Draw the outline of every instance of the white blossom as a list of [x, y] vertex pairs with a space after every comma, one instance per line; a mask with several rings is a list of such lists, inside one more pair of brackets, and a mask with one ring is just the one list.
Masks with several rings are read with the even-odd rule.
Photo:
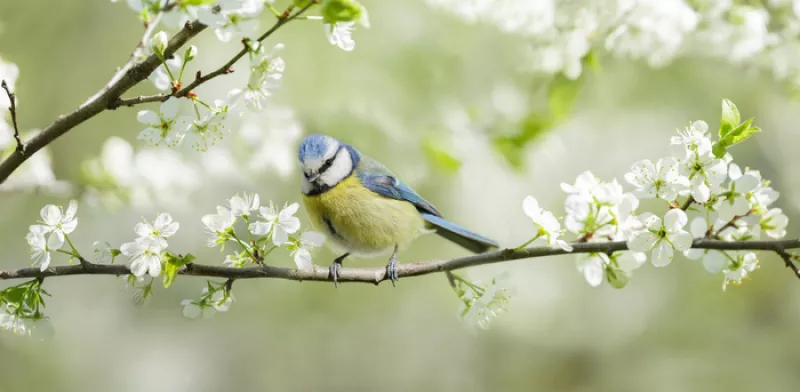
[[658, 217], [649, 213], [642, 214], [640, 218], [647, 229], [633, 233], [627, 243], [631, 250], [649, 254], [651, 262], [658, 267], [666, 266], [673, 260], [673, 250], [684, 251], [690, 248], [692, 244], [692, 235], [683, 229], [687, 223], [688, 219], [684, 211], [677, 209], [672, 209], [665, 214], [663, 221]]
[[671, 148], [672, 154], [677, 160], [684, 161], [695, 155], [704, 156], [711, 154], [712, 150], [712, 143], [708, 135], [708, 124], [704, 121], [695, 121], [685, 128], [677, 131], [679, 135], [671, 137]]
[[729, 265], [723, 270], [724, 276], [723, 287], [723, 291], [725, 291], [729, 283], [737, 284], [741, 284], [742, 280], [748, 276], [753, 271], [758, 268], [758, 258], [754, 252], [744, 251], [734, 251], [732, 252], [725, 252], [731, 260]]
[[264, 8], [264, 1], [256, 0], [219, 0], [216, 4], [220, 7], [219, 12], [215, 12], [209, 7], [204, 7], [198, 10], [197, 16], [200, 22], [213, 28], [218, 39], [223, 42], [227, 42], [236, 37], [248, 38], [254, 36], [258, 31], [260, 25], [258, 18]]
[[47, 247], [51, 250], [56, 250], [61, 248], [65, 242], [65, 235], [69, 234], [74, 231], [77, 226], [78, 222], [76, 215], [78, 206], [77, 201], [71, 200], [65, 213], [61, 207], [53, 205], [47, 205], [41, 209], [40, 214], [42, 220], [40, 225], [34, 225], [30, 227], [30, 231], [43, 234], [47, 236]]
[[719, 200], [714, 209], [719, 212], [719, 218], [724, 221], [730, 221], [737, 216], [742, 216], [748, 213], [751, 209], [750, 204], [747, 198], [748, 194], [756, 189], [761, 183], [761, 177], [759, 172], [750, 170], [743, 174], [738, 165], [732, 163], [729, 168], [729, 176], [731, 180], [729, 183], [725, 198]]
[[119, 250], [122, 254], [130, 258], [130, 270], [132, 274], [138, 278], [148, 274], [155, 278], [160, 275], [162, 267], [161, 262], [161, 253], [164, 249], [159, 242], [147, 237], [139, 237], [135, 241], [124, 243]]
[[31, 257], [33, 261], [33, 265], [39, 267], [41, 271], [47, 269], [51, 261], [50, 249], [47, 244], [45, 237], [46, 232], [41, 229], [45, 226], [35, 225], [31, 227], [31, 231], [26, 235], [26, 239], [30, 248]]
[[245, 193], [241, 196], [237, 195], [228, 200], [231, 215], [238, 217], [240, 216], [247, 217], [251, 215], [251, 212], [259, 210], [260, 204], [260, 199], [258, 194], [252, 193]]
[[235, 222], [236, 218], [229, 209], [218, 205], [217, 210], [217, 214], [209, 214], [202, 217], [201, 220], [204, 225], [209, 236], [208, 246], [213, 247], [228, 240], [230, 238], [228, 232], [232, 227]]
[[604, 253], [591, 253], [587, 254], [578, 255], [577, 262], [578, 270], [583, 273], [588, 284], [593, 287], [599, 286], [605, 278], [606, 268], [610, 262], [609, 256]]
[[303, 233], [297, 241], [290, 246], [290, 250], [298, 269], [305, 270], [313, 270], [311, 251], [314, 248], [322, 246], [325, 240], [325, 236], [320, 233], [309, 231]]
[[231, 292], [227, 292], [223, 289], [219, 289], [213, 293], [210, 300], [212, 306], [216, 311], [223, 312], [227, 311], [234, 300], [233, 294]]
[[112, 249], [111, 245], [107, 242], [103, 241], [95, 241], [93, 244], [93, 250], [95, 257], [95, 262], [103, 264], [113, 264], [116, 254], [116, 250]]
[[279, 213], [271, 203], [269, 207], [262, 207], [259, 209], [261, 216], [264, 220], [258, 221], [249, 225], [250, 232], [257, 235], [267, 235], [272, 233], [272, 239], [274, 244], [280, 246], [288, 241], [289, 234], [295, 233], [300, 227], [300, 223], [299, 219], [293, 216], [297, 211], [299, 207], [298, 203], [293, 203], [281, 209]]
[[678, 162], [671, 158], [661, 159], [654, 163], [650, 160], [642, 160], [633, 165], [631, 172], [625, 174], [625, 178], [628, 182], [636, 187], [635, 195], [641, 198], [657, 198], [669, 201], [673, 201], [683, 189], [687, 187], [689, 181], [684, 177], [680, 176], [678, 169]]
[[134, 230], [140, 238], [147, 238], [158, 244], [162, 248], [166, 248], [168, 245], [167, 238], [175, 234], [179, 228], [179, 223], [174, 221], [172, 217], [169, 213], [159, 213], [153, 223], [145, 221], [139, 223], [135, 226]]
[[352, 38], [352, 32], [356, 26], [354, 20], [349, 22], [338, 22], [332, 25], [330, 24], [324, 24], [324, 28], [327, 40], [331, 45], [336, 46], [345, 51], [352, 51], [355, 47], [355, 42]]
[[138, 111], [137, 120], [148, 127], [139, 133], [138, 139], [144, 140], [150, 144], [156, 146], [163, 144], [170, 146], [174, 146], [179, 144], [190, 120], [187, 116], [178, 117], [179, 106], [179, 99], [175, 98], [171, 98], [161, 104], [159, 114], [149, 110]]
[[773, 208], [761, 217], [759, 224], [763, 232], [768, 236], [775, 239], [783, 238], [786, 234], [786, 228], [788, 225], [788, 218], [780, 208]]
[[724, 181], [727, 176], [727, 163], [721, 159], [714, 158], [714, 156], [709, 154], [703, 155], [695, 152], [687, 159], [680, 164], [680, 174], [688, 178], [690, 182], [691, 195], [698, 203], [705, 203], [711, 199], [712, 191], [716, 189]]
[[532, 221], [535, 227], [537, 237], [544, 237], [550, 246], [557, 246], [569, 252], [573, 248], [563, 240], [558, 239], [562, 232], [560, 224], [551, 211], [546, 211], [539, 207], [538, 201], [533, 196], [527, 196], [523, 202], [523, 209], [525, 213]]

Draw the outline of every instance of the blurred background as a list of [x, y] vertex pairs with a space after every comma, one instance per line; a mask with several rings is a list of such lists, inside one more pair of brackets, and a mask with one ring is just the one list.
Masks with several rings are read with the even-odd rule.
[[[536, 125], [537, 116], [548, 110], [547, 89], [553, 78], [531, 69], [529, 57], [521, 54], [531, 41], [487, 23], [473, 23], [420, 0], [397, 2], [365, 1], [372, 27], [355, 30], [356, 50], [347, 53], [328, 44], [318, 21], [297, 21], [280, 30], [267, 44], [284, 43], [285, 83], [262, 114], [245, 116], [222, 144], [203, 154], [187, 149], [149, 148], [137, 139], [136, 107], [103, 113], [58, 139], [48, 150], [55, 180], [44, 174], [47, 184], [7, 189], [0, 193], [2, 270], [30, 265], [25, 235], [44, 204], [80, 199], [78, 230], [70, 237], [86, 256], [97, 239], [116, 245], [134, 239], [133, 226], [142, 218], [169, 211], [182, 226], [169, 246], [196, 254], [201, 263], [220, 264], [225, 255], [207, 247], [200, 218], [237, 192], [255, 192], [278, 203], [301, 201], [295, 150], [302, 135], [321, 131], [356, 145], [365, 153], [378, 158], [455, 221], [513, 248], [534, 234], [520, 204], [525, 195], [535, 195], [545, 208], [563, 214], [560, 186], [588, 168], [603, 179], [620, 178], [636, 160], [668, 156], [669, 137], [693, 120], [705, 119], [716, 130], [722, 97], [731, 99], [765, 131], [732, 151], [738, 164], [758, 169], [782, 195], [777, 204], [790, 217], [789, 238], [799, 236], [800, 206], [799, 106], [784, 82], [754, 68], [714, 58], [686, 55], [654, 69], [647, 61], [633, 61], [599, 52], [597, 70], [580, 74], [580, 89], [568, 116], [547, 126]], [[800, 284], [775, 255], [763, 254], [760, 267], [745, 284], [721, 291], [722, 276], [708, 274], [698, 262], [679, 257], [666, 268], [642, 267], [626, 289], [589, 288], [570, 257], [524, 260], [470, 269], [465, 275], [483, 281], [507, 270], [514, 295], [507, 311], [486, 330], [473, 330], [458, 318], [459, 301], [441, 274], [400, 281], [397, 287], [346, 284], [336, 289], [331, 285], [274, 280], [240, 281], [234, 286], [236, 300], [229, 311], [199, 322], [182, 317], [180, 300], [198, 297], [204, 281], [183, 277], [167, 290], [160, 287], [144, 306], [137, 304], [122, 280], [111, 277], [70, 277], [45, 280], [45, 289], [53, 295], [46, 309], [56, 333], [44, 342], [0, 332], [0, 389], [4, 391], [194, 391], [330, 390], [743, 391], [795, 391], [800, 383], [800, 352], [796, 334], [800, 321]], [[0, 3], [0, 55], [18, 66], [19, 123], [24, 130], [46, 127], [59, 115], [69, 112], [100, 88], [126, 59], [143, 29], [127, 6], [106, 1], [6, 0]], [[431, 235], [418, 241], [400, 257], [401, 262], [462, 256], [464, 251]], [[236, 43], [221, 45], [209, 30], [198, 38], [197, 69], [210, 70], [240, 48]], [[128, 173], [127, 191], [108, 191], [92, 172], [91, 166]], [[244, 82], [244, 71], [209, 82], [202, 93], [218, 97]], [[112, 136], [129, 142], [134, 151], [103, 157], [104, 143]], [[314, 254], [316, 264], [327, 266], [335, 255], [324, 249]], [[281, 253], [270, 262], [291, 268], [292, 258]], [[135, 94], [153, 94], [150, 85], [131, 91]], [[357, 262], [382, 267], [383, 258]]]

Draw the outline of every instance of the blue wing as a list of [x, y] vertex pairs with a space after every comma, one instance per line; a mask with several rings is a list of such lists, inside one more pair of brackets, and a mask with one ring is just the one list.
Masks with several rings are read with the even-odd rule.
[[429, 202], [417, 193], [409, 186], [400, 180], [378, 162], [362, 155], [355, 173], [363, 185], [370, 190], [383, 196], [393, 199], [407, 201], [411, 203], [419, 210], [435, 216], [441, 216], [437, 209]]
[[497, 248], [498, 244], [492, 240], [472, 232], [443, 218], [436, 208], [411, 188], [400, 180], [378, 162], [370, 158], [362, 156], [355, 173], [363, 185], [370, 190], [385, 197], [409, 202], [414, 205], [428, 224], [434, 228], [439, 235], [475, 253], [481, 253], [493, 248]]

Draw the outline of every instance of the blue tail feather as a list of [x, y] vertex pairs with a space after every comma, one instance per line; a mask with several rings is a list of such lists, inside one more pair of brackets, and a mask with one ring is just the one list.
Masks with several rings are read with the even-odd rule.
[[472, 232], [464, 228], [441, 217], [427, 213], [420, 213], [429, 225], [433, 227], [439, 235], [475, 253], [483, 253], [490, 249], [499, 247], [497, 242]]

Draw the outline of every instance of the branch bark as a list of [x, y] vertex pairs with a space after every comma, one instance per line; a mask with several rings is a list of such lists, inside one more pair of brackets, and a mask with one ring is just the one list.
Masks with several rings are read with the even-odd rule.
[[[129, 60], [111, 79], [104, 88], [95, 94], [71, 113], [59, 117], [49, 126], [26, 143], [24, 150], [20, 149], [0, 163], [0, 185], [4, 182], [16, 169], [35, 153], [65, 133], [102, 112], [122, 106], [131, 106], [142, 103], [163, 101], [171, 96], [186, 97], [195, 88], [220, 75], [228, 73], [234, 63], [247, 53], [247, 49], [242, 49], [220, 68], [206, 75], [200, 75], [189, 85], [173, 93], [127, 99], [121, 99], [123, 94], [144, 80], [160, 66], [161, 62], [154, 54], [139, 63], [135, 63], [135, 52]], [[169, 41], [164, 53], [164, 58], [171, 58], [173, 54], [191, 39], [208, 27], [197, 21], [190, 21]], [[316, 4], [313, 0], [307, 6], [290, 15], [291, 7], [283, 14], [271, 28], [259, 37], [257, 41], [263, 41], [283, 25], [296, 18]], [[135, 50], [152, 34], [152, 28], [149, 27]]]
[[[140, 63], [133, 65], [118, 78], [116, 74], [110, 83], [86, 102], [69, 114], [60, 116], [49, 126], [26, 143], [24, 151], [9, 155], [0, 165], [0, 183], [4, 182], [14, 171], [35, 153], [65, 133], [91, 118], [108, 109], [109, 105], [130, 89], [145, 79], [161, 65], [160, 61], [155, 55], [151, 55]], [[169, 42], [165, 52], [165, 57], [170, 57], [187, 42], [205, 29], [205, 25], [195, 21], [186, 24]]]
[[[573, 242], [573, 252], [567, 252], [561, 249], [546, 246], [532, 247], [520, 250], [509, 249], [447, 260], [436, 260], [399, 264], [399, 277], [411, 277], [449, 271], [488, 264], [499, 263], [515, 260], [570, 254], [595, 253], [610, 253], [628, 250], [627, 245], [624, 241], [599, 243], [587, 242]], [[179, 275], [216, 278], [225, 278], [230, 280], [266, 278], [300, 281], [321, 281], [332, 282], [328, 267], [315, 266], [313, 270], [302, 270], [264, 265], [244, 268], [236, 268], [199, 264], [190, 264], [179, 270]], [[87, 262], [79, 265], [55, 266], [42, 271], [37, 268], [27, 268], [14, 270], [0, 271], [0, 280], [35, 278], [43, 278], [74, 275], [129, 275], [130, 271], [127, 265], [114, 265], [96, 264]], [[731, 251], [744, 250], [776, 252], [785, 262], [791, 268], [799, 279], [800, 273], [787, 249], [800, 249], [800, 239], [768, 241], [748, 241], [732, 242], [704, 239], [696, 239], [692, 247], [698, 249], [727, 250]], [[386, 268], [344, 268], [340, 270], [338, 282], [356, 282], [378, 284], [386, 279]]]

